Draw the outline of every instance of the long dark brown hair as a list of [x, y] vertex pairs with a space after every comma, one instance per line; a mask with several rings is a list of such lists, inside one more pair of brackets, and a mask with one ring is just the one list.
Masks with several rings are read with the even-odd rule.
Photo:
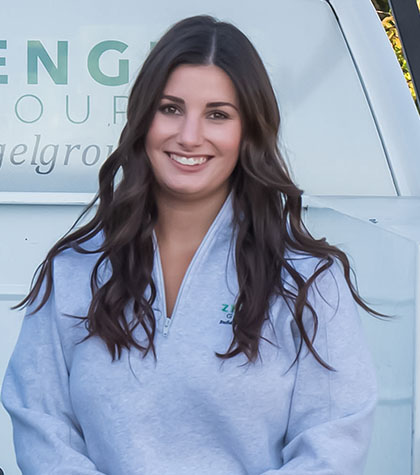
[[[82, 316], [88, 333], [84, 340], [94, 335], [103, 339], [113, 359], [120, 358], [122, 349], [135, 347], [146, 356], [150, 350], [156, 358], [154, 343], [156, 322], [152, 307], [156, 294], [152, 273], [154, 254], [152, 236], [158, 215], [153, 193], [154, 176], [145, 149], [145, 139], [169, 76], [178, 65], [185, 64], [218, 66], [230, 77], [238, 95], [243, 131], [238, 163], [230, 179], [233, 201], [233, 223], [237, 236], [235, 252], [239, 291], [235, 304], [232, 341], [225, 354], [215, 354], [224, 360], [243, 352], [251, 363], [257, 359], [262, 326], [269, 314], [271, 297], [280, 296], [293, 303], [292, 310], [301, 338], [297, 357], [304, 343], [321, 364], [329, 368], [317, 353], [313, 345], [315, 334], [309, 335], [303, 323], [304, 308], [310, 312], [316, 330], [319, 316], [308, 300], [308, 291], [318, 276], [337, 260], [341, 262], [345, 278], [355, 301], [371, 314], [382, 315], [366, 306], [350, 279], [350, 265], [345, 253], [321, 239], [314, 239], [302, 223], [301, 190], [293, 184], [277, 144], [280, 119], [277, 102], [266, 70], [256, 50], [244, 34], [232, 24], [219, 21], [210, 16], [203, 15], [184, 19], [168, 30], [153, 48], [144, 63], [133, 86], [128, 103], [127, 120], [116, 149], [102, 165], [99, 175], [99, 190], [95, 198], [83, 212], [83, 219], [98, 201], [97, 213], [84, 225], [77, 229], [80, 218], [65, 236], [54, 245], [38, 268], [29, 293], [15, 308], [33, 304], [45, 282], [45, 291], [34, 313], [46, 303], [52, 291], [52, 265], [54, 257], [69, 247], [80, 253], [99, 253], [91, 277], [92, 298], [87, 315]], [[320, 264], [312, 276], [306, 279], [296, 271], [285, 256], [290, 250], [320, 258]], [[99, 267], [106, 262], [111, 263], [112, 275], [104, 284], [98, 281]], [[142, 346], [133, 336], [133, 331], [140, 324], [147, 335], [148, 345]], [[94, 250], [88, 250], [81, 245], [101, 233], [100, 245]], [[295, 282], [296, 292], [286, 288], [282, 279], [285, 271]], [[129, 325], [125, 313], [128, 303], [135, 314], [135, 324]], [[151, 290], [147, 299], [144, 295], [147, 287]]]

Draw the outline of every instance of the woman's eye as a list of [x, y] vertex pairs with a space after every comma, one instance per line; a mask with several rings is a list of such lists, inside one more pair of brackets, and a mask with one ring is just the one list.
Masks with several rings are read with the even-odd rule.
[[176, 114], [177, 111], [178, 113], [178, 109], [176, 106], [172, 105], [163, 105], [159, 107], [159, 110], [164, 113], [169, 114]]
[[213, 116], [212, 118], [216, 120], [222, 119], [226, 119], [229, 117], [226, 114], [218, 111], [214, 111], [216, 112], [213, 112], [209, 115]]

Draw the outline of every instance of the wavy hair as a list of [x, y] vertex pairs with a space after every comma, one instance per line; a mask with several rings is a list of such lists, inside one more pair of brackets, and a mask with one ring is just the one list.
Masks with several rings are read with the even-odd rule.
[[[170, 74], [179, 64], [214, 65], [222, 69], [231, 79], [238, 95], [243, 131], [238, 162], [230, 180], [233, 200], [233, 223], [237, 235], [235, 253], [239, 290], [235, 305], [232, 341], [225, 354], [215, 353], [220, 359], [227, 359], [243, 352], [251, 363], [257, 359], [262, 326], [269, 317], [269, 305], [273, 296], [283, 297], [289, 302], [301, 337], [296, 359], [305, 344], [320, 364], [331, 369], [318, 354], [313, 345], [319, 318], [308, 300], [308, 291], [318, 276], [332, 265], [335, 259], [341, 262], [346, 280], [354, 299], [362, 308], [375, 315], [382, 315], [367, 306], [350, 280], [350, 265], [345, 253], [322, 239], [318, 240], [312, 237], [302, 222], [301, 190], [293, 183], [277, 144], [277, 136], [280, 124], [278, 105], [266, 70], [256, 50], [246, 36], [233, 25], [206, 15], [199, 15], [179, 21], [164, 34], [147, 57], [133, 85], [128, 102], [127, 120], [116, 149], [100, 168], [98, 193], [66, 235], [53, 246], [35, 273], [30, 292], [15, 308], [27, 306], [34, 303], [45, 280], [45, 291], [34, 313], [46, 303], [52, 291], [52, 265], [54, 257], [69, 247], [80, 253], [99, 253], [90, 281], [92, 296], [87, 315], [78, 317], [84, 320], [88, 333], [82, 342], [95, 334], [103, 339], [113, 359], [120, 358], [123, 348], [135, 347], [146, 356], [150, 350], [156, 359], [154, 341], [156, 322], [152, 307], [157, 292], [152, 277], [154, 254], [152, 237], [158, 214], [153, 193], [154, 177], [145, 149], [145, 139]], [[319, 257], [321, 264], [307, 280], [296, 271], [286, 257], [288, 250]], [[104, 284], [99, 282], [99, 267], [106, 262], [111, 263], [112, 275]], [[147, 346], [142, 346], [132, 335], [137, 325], [142, 326], [147, 336]], [[87, 250], [81, 245], [100, 233], [104, 236], [96, 250]], [[312, 314], [314, 332], [310, 336], [302, 322], [305, 308]], [[75, 227], [97, 202], [98, 206], [93, 218], [79, 228]], [[296, 290], [285, 287], [282, 277], [286, 271], [294, 281]], [[134, 323], [129, 324], [125, 314], [128, 303], [134, 314]], [[144, 295], [147, 287], [151, 290], [147, 299]]]

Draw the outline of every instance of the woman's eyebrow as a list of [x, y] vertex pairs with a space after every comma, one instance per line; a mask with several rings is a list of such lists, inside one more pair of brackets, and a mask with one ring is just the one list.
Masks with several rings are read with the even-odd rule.
[[[228, 102], [219, 101], [217, 102], [211, 102], [206, 104], [206, 108], [214, 107], [229, 106], [233, 108], [238, 111], [238, 108], [234, 105], [233, 104]], [[163, 94], [162, 99], [167, 99], [180, 104], [185, 104], [185, 102], [183, 99], [176, 96], [168, 95], [164, 95]]]

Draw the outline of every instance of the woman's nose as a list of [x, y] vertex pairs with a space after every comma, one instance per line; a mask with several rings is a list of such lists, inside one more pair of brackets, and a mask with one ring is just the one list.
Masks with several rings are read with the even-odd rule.
[[190, 115], [189, 117], [187, 114], [181, 122], [180, 127], [178, 134], [178, 143], [183, 146], [188, 148], [201, 145], [203, 141], [203, 133], [201, 121], [198, 117]]

